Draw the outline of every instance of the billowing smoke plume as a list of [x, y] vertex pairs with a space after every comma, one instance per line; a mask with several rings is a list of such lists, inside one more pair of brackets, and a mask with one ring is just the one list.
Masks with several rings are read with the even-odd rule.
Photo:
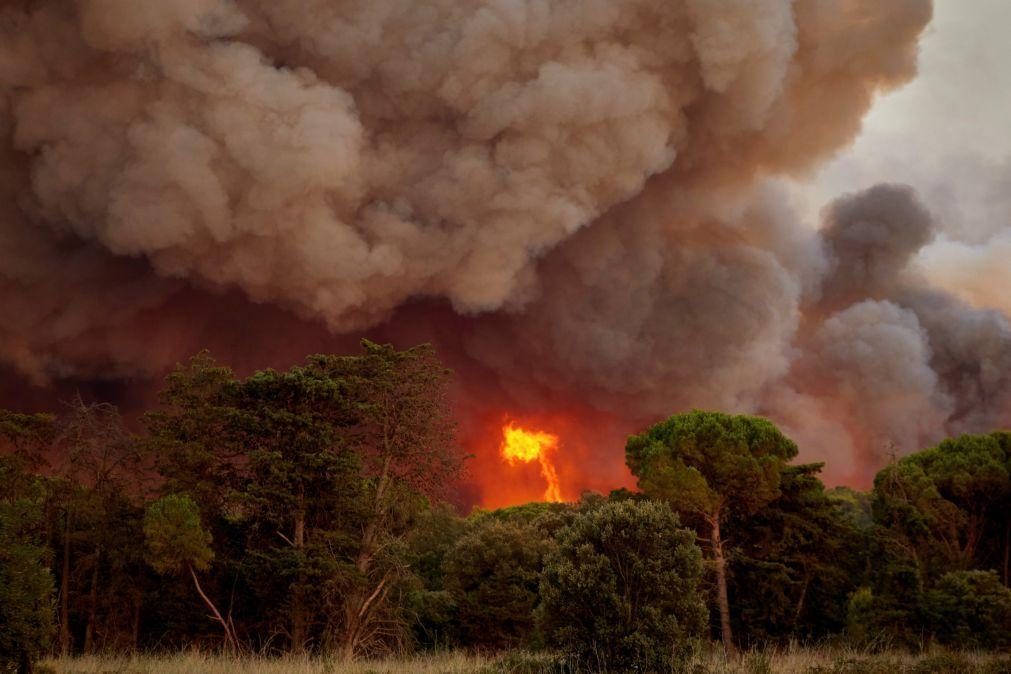
[[59, 386], [60, 382], [130, 378], [137, 396], [171, 364], [205, 345], [241, 367], [288, 363], [310, 350], [346, 348], [363, 331], [404, 344], [431, 338], [459, 373], [462, 427], [478, 453], [475, 476], [482, 488], [482, 434], [505, 414], [553, 420], [572, 450], [558, 468], [571, 489], [620, 484], [622, 435], [642, 423], [695, 405], [770, 414], [797, 436], [809, 457], [825, 458], [837, 477], [863, 480], [891, 447], [905, 452], [944, 433], [1010, 423], [1011, 334], [1006, 317], [931, 290], [910, 261], [934, 233], [932, 218], [909, 191], [888, 185], [846, 197], [827, 209], [822, 232], [800, 224], [775, 176], [805, 174], [853, 138], [875, 95], [914, 76], [918, 38], [931, 16], [930, 0], [297, 0], [6, 0], [0, 4], [0, 356], [11, 380]]
[[[806, 433], [817, 438], [819, 417], [837, 420], [847, 432], [837, 436], [825, 435], [827, 461], [841, 449], [855, 455], [854, 478], [866, 480], [885, 454], [910, 452], [945, 435], [1011, 425], [1011, 324], [1006, 316], [993, 310], [975, 308], [950, 295], [929, 288], [912, 265], [915, 254], [933, 238], [935, 223], [908, 187], [880, 185], [858, 194], [843, 197], [827, 208], [820, 236], [828, 264], [816, 300], [802, 309], [808, 326], [796, 336], [795, 345], [802, 351], [784, 382], [793, 387], [784, 407], [795, 404], [803, 412], [795, 416], [800, 426], [816, 425]], [[818, 400], [796, 404], [796, 390]], [[789, 409], [777, 409], [786, 418], [792, 417]], [[823, 407], [823, 412], [811, 413], [811, 405]]]

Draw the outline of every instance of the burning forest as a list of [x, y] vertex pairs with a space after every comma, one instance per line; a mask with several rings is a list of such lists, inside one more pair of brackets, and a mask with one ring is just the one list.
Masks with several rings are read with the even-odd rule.
[[[112, 404], [120, 429], [180, 449], [186, 424], [216, 432], [241, 461], [224, 460], [220, 475], [261, 518], [250, 537], [263, 536], [281, 514], [264, 506], [275, 471], [256, 462], [288, 449], [268, 443], [254, 452], [240, 441], [280, 423], [303, 453], [284, 470], [315, 466], [323, 476], [367, 475], [373, 521], [356, 509], [358, 552], [339, 558], [360, 577], [384, 579], [354, 591], [330, 586], [330, 646], [351, 657], [371, 643], [396, 651], [403, 631], [386, 631], [388, 593], [408, 592], [381, 558], [375, 526], [407, 526], [406, 492], [476, 513], [539, 502], [550, 520], [600, 494], [663, 493], [670, 503], [697, 488], [688, 459], [625, 452], [666, 420], [717, 409], [729, 419], [768, 419], [783, 436], [775, 461], [799, 460], [783, 483], [880, 490], [881, 474], [947, 439], [1011, 428], [1011, 313], [1006, 161], [995, 168], [967, 152], [936, 170], [925, 155], [870, 180], [838, 159], [860, 141], [875, 103], [915, 81], [935, 10], [958, 14], [946, 0], [690, 0], [0, 0], [0, 407], [12, 410], [5, 443], [46, 448], [34, 459], [66, 459], [66, 422], [47, 427], [35, 413]], [[670, 522], [664, 512], [635, 511], [659, 530], [695, 525], [718, 548], [720, 524], [733, 528], [775, 500], [734, 507], [707, 492]], [[282, 641], [322, 644], [324, 629], [310, 619], [309, 570], [299, 567]], [[305, 509], [305, 490], [285, 496], [302, 523], [276, 533], [300, 556], [326, 514]], [[160, 502], [155, 529], [227, 512], [220, 501]], [[242, 639], [198, 584], [207, 556], [157, 565], [158, 574], [192, 577], [234, 650]], [[511, 550], [511, 520], [481, 533], [495, 549]], [[175, 487], [187, 481], [149, 456], [145, 469]], [[366, 492], [328, 493], [335, 513]], [[701, 461], [677, 435], [653, 440]], [[772, 432], [720, 421], [726, 436]], [[609, 518], [632, 517], [633, 506], [609, 503]], [[198, 418], [193, 398], [228, 417]], [[722, 611], [724, 646], [732, 651], [729, 611]], [[70, 609], [64, 606], [64, 652], [71, 642]], [[724, 586], [722, 604], [744, 600]], [[402, 448], [393, 429], [412, 428]], [[585, 530], [580, 545], [601, 543]]]
[[[809, 174], [854, 139], [875, 97], [914, 78], [919, 40], [932, 15], [931, 2], [675, 2], [375, 2], [199, 0], [153, 4], [119, 0], [5, 3], [0, 11], [0, 79], [3, 212], [0, 218], [0, 348], [4, 400], [30, 407], [77, 390], [141, 409], [172, 365], [205, 348], [242, 371], [298, 363], [307, 352], [348, 352], [361, 335], [406, 346], [430, 340], [455, 373], [461, 435], [482, 466], [496, 464], [501, 416], [558, 417], [566, 429], [558, 468], [567, 474], [566, 494], [632, 483], [614, 449], [628, 433], [673, 411], [700, 407], [768, 415], [797, 438], [806, 459], [824, 461], [831, 481], [865, 486], [893, 451], [902, 455], [947, 435], [1007, 426], [1011, 412], [1011, 335], [1007, 315], [933, 283], [914, 261], [942, 226], [909, 188], [885, 184], [839, 197], [812, 223], [793, 208], [781, 180]], [[483, 504], [503, 474], [475, 469], [463, 499]]]

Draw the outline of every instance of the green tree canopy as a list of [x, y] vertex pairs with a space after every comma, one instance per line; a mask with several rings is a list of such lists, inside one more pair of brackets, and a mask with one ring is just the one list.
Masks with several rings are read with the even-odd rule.
[[194, 501], [186, 495], [171, 494], [158, 499], [149, 506], [144, 519], [144, 530], [148, 550], [147, 561], [160, 574], [180, 574], [192, 569], [206, 572], [214, 556], [210, 547], [211, 534], [204, 529], [201, 523], [199, 510]]
[[729, 518], [724, 528], [729, 538], [734, 541], [734, 553], [730, 559], [729, 590], [731, 605], [735, 607], [734, 626], [739, 638], [750, 645], [761, 645], [776, 641], [821, 639], [844, 628], [847, 616], [847, 597], [860, 585], [867, 563], [868, 534], [858, 526], [851, 501], [843, 501], [826, 491], [819, 477], [820, 464], [784, 467], [781, 478], [780, 496], [753, 515]]
[[45, 453], [56, 435], [56, 417], [50, 414], [26, 414], [0, 409], [0, 452], [14, 456], [24, 469], [36, 470], [46, 463]]
[[244, 459], [248, 446], [244, 427], [246, 419], [237, 405], [238, 383], [231, 369], [220, 365], [206, 351], [198, 354], [169, 374], [159, 395], [159, 407], [143, 415], [149, 434], [147, 447], [154, 460], [158, 472], [165, 480], [163, 491], [167, 493], [186, 493], [197, 503], [209, 526], [214, 528], [226, 510], [243, 477]]
[[291, 650], [300, 651], [320, 635], [313, 632], [314, 618], [327, 609], [328, 601], [348, 592], [355, 571], [348, 561], [356, 552], [354, 533], [360, 527], [363, 490], [358, 456], [351, 451], [343, 433], [351, 424], [346, 379], [309, 367], [295, 367], [284, 373], [265, 369], [236, 384], [235, 405], [241, 413], [239, 424], [248, 443], [248, 479], [243, 481], [239, 498], [249, 525], [249, 554], [243, 568], [255, 592], [263, 595], [261, 612], [282, 609], [286, 615]]
[[753, 513], [778, 496], [783, 465], [797, 455], [797, 446], [766, 419], [742, 415], [734, 416], [716, 412], [695, 411], [674, 416], [649, 428], [646, 432], [630, 437], [626, 446], [626, 460], [641, 487], [646, 493], [666, 499], [676, 511], [708, 519], [717, 511], [723, 516]]
[[1011, 432], [996, 432], [986, 435], [967, 435], [945, 440], [935, 447], [905, 457], [879, 472], [875, 479], [873, 512], [876, 522], [891, 534], [894, 545], [900, 546], [917, 564], [923, 585], [947, 571], [992, 568], [998, 570], [1008, 584], [1008, 557], [1011, 550], [1011, 519], [1008, 514], [1011, 503]]
[[650, 496], [664, 500], [699, 532], [712, 556], [717, 584], [717, 600], [724, 646], [729, 653], [734, 651], [726, 574], [726, 557], [721, 527], [728, 517], [754, 514], [779, 496], [783, 470], [787, 462], [797, 455], [797, 446], [766, 419], [743, 415], [735, 416], [714, 412], [693, 411], [671, 417], [628, 439], [626, 447], [626, 461], [642, 490]]

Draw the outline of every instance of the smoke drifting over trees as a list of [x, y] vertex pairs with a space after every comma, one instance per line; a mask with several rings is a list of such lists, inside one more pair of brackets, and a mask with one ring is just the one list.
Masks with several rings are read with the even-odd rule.
[[931, 17], [931, 1], [697, 0], [440, 0], [422, 3], [399, 0], [191, 0], [150, 4], [124, 0], [0, 2], [0, 357], [7, 380], [45, 385], [130, 377], [133, 397], [147, 395], [145, 382], [203, 346], [241, 367], [290, 362], [363, 331], [396, 340], [432, 339], [459, 375], [463, 429], [477, 438], [485, 418], [505, 412], [565, 417], [571, 421], [570, 449], [584, 459], [563, 467], [574, 485], [612, 484], [623, 459], [608, 439], [677, 409], [699, 406], [768, 414], [798, 440], [803, 457], [826, 459], [834, 479], [868, 480], [891, 442], [903, 453], [952, 433], [1011, 423], [1011, 329], [1007, 317], [932, 289], [910, 264], [937, 226], [909, 189], [886, 185], [846, 196], [826, 208], [820, 231], [798, 221], [775, 177], [804, 175], [853, 139], [875, 95], [915, 76], [918, 38]]

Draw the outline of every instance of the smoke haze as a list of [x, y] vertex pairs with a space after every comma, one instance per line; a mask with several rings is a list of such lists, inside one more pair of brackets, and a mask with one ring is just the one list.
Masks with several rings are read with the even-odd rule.
[[[467, 499], [490, 504], [539, 497], [543, 484], [499, 486], [498, 429], [505, 417], [545, 424], [563, 439], [557, 462], [565, 496], [629, 483], [623, 464], [624, 435], [662, 416], [696, 406], [770, 415], [798, 440], [803, 458], [827, 461], [830, 479], [865, 484], [891, 451], [908, 452], [947, 434], [1011, 424], [1011, 335], [1005, 298], [984, 271], [1002, 264], [969, 242], [924, 273], [920, 252], [937, 237], [938, 221], [909, 188], [886, 184], [844, 196], [825, 208], [820, 229], [804, 223], [779, 178], [806, 176], [854, 138], [875, 96], [914, 78], [919, 40], [933, 13], [930, 0], [552, 0], [172, 0], [7, 1], [0, 3], [0, 348], [7, 397], [31, 402], [34, 388], [120, 380], [122, 404], [141, 404], [166, 368], [202, 347], [242, 369], [292, 363], [311, 351], [351, 349], [362, 333], [399, 344], [431, 339], [458, 374], [458, 404], [464, 439], [476, 454]], [[942, 276], [968, 291], [952, 295], [933, 287]]]

